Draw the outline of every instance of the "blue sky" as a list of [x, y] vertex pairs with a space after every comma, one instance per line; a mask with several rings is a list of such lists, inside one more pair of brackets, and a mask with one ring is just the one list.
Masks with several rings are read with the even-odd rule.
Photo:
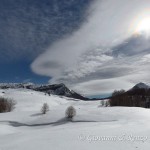
[[64, 83], [70, 88], [85, 95], [106, 95], [116, 89], [129, 89], [137, 83], [140, 82], [144, 82], [149, 84], [150, 67], [150, 1], [146, 0], [83, 0], [4, 0], [0, 0], [0, 67], [1, 71], [0, 76], [0, 82], [21, 82], [50, 83]]
[[44, 52], [47, 47], [54, 41], [60, 38], [76, 29], [82, 21], [82, 14], [86, 8], [90, 0], [73, 0], [69, 2], [66, 0], [61, 1], [59, 0], [14, 0], [1, 0], [0, 3], [0, 54], [1, 52], [0, 59], [0, 66], [1, 70], [0, 77], [0, 82], [21, 82], [28, 81], [38, 83], [48, 83], [50, 77], [47, 77], [35, 74], [30, 68], [30, 65], [35, 58], [41, 53]]
[[0, 64], [1, 72], [0, 82], [3, 83], [10, 83], [14, 82], [16, 83], [27, 82], [31, 82], [39, 84], [42, 83], [47, 83], [50, 78], [48, 77], [41, 76], [36, 74], [31, 71], [30, 67], [29, 67], [31, 62], [29, 62], [24, 60], [20, 61], [22, 60], [18, 61], [14, 62], [14, 61], [10, 63], [8, 61], [7, 63], [5, 62]]

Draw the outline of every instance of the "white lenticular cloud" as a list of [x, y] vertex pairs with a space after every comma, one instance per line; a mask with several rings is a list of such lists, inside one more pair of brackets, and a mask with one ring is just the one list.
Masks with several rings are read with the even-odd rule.
[[[140, 79], [142, 80], [145, 78], [145, 74], [149, 74], [148, 70], [148, 65], [143, 68], [143, 64], [147, 63], [148, 53], [148, 48], [150, 48], [149, 39], [143, 46], [144, 47], [141, 52], [140, 50], [136, 51], [138, 44], [133, 43], [132, 41], [136, 41], [140, 38], [132, 36], [134, 31], [134, 25], [136, 18], [141, 13], [146, 10], [150, 7], [150, 1], [144, 0], [95, 0], [87, 12], [85, 20], [77, 31], [69, 35], [61, 40], [55, 42], [51, 45], [47, 51], [42, 54], [32, 63], [31, 67], [34, 72], [38, 74], [48, 76], [53, 78], [49, 82], [64, 82], [74, 89], [77, 89], [85, 94], [93, 94], [106, 93], [110, 92], [116, 88], [128, 88]], [[144, 75], [140, 76], [142, 71], [146, 72]], [[132, 80], [133, 76], [136, 75], [137, 79]], [[105, 85], [103, 89], [101, 88], [102, 84]], [[127, 47], [132, 47], [131, 51]], [[121, 44], [121, 50], [119, 46], [120, 46]], [[134, 53], [130, 52], [134, 51]]]

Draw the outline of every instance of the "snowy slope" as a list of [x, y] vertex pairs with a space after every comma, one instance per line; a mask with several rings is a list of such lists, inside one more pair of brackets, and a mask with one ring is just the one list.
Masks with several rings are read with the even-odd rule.
[[[105, 150], [149, 150], [150, 144], [150, 110], [142, 108], [114, 107], [113, 108], [109, 107], [100, 107], [99, 101], [82, 101], [66, 98], [61, 98], [57, 96], [49, 96], [42, 93], [23, 89], [22, 90], [12, 89], [6, 90], [0, 90], [0, 95], [6, 97], [12, 98], [17, 101], [16, 109], [10, 113], [0, 113], [0, 150], [49, 150], [90, 150], [98, 150], [100, 149]], [[77, 112], [77, 116], [75, 117], [73, 122], [67, 122], [64, 117], [66, 108], [71, 105], [72, 105], [76, 108]], [[46, 102], [49, 104], [50, 110], [46, 115], [41, 115], [40, 112], [41, 107], [44, 102]], [[138, 139], [132, 139], [139, 136], [140, 140]], [[110, 140], [113, 135], [114, 141]], [[101, 140], [107, 137], [109, 139]]]

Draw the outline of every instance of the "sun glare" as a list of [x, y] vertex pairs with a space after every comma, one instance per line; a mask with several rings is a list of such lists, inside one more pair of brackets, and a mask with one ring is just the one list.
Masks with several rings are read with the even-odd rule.
[[150, 18], [144, 18], [143, 21], [142, 19], [140, 23], [139, 21], [139, 25], [138, 23], [136, 31], [140, 33], [145, 32], [146, 33], [150, 33]]

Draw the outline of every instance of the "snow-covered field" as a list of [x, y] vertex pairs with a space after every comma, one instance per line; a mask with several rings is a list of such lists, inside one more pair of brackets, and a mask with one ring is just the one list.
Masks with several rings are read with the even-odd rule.
[[[0, 150], [101, 150], [149, 150], [150, 146], [150, 110], [142, 108], [114, 107], [100, 107], [100, 101], [88, 102], [82, 101], [65, 98], [61, 98], [57, 96], [48, 96], [43, 93], [27, 90], [16, 90], [10, 89], [8, 90], [0, 90], [0, 96], [12, 98], [17, 102], [16, 108], [13, 112], [0, 114]], [[65, 112], [66, 108], [71, 105], [76, 108], [77, 114], [73, 122], [69, 122], [65, 120]], [[45, 102], [49, 104], [50, 110], [46, 115], [41, 115], [40, 111], [42, 106]]]

